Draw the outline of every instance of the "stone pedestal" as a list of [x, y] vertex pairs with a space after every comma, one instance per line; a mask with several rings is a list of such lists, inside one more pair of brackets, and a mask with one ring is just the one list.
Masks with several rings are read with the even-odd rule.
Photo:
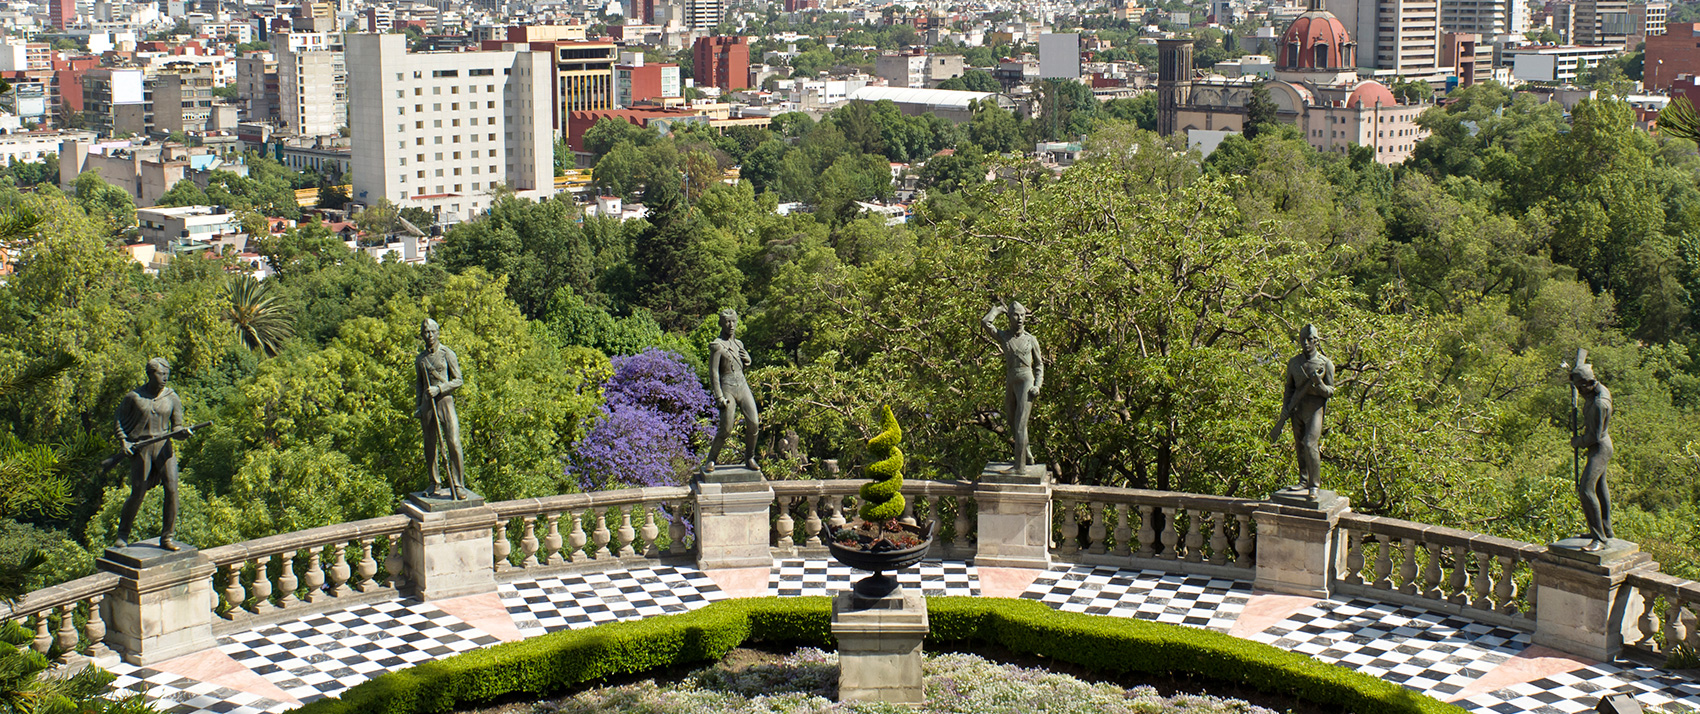
[[1049, 549], [1052, 502], [1050, 478], [1044, 464], [1028, 465], [1023, 472], [1015, 472], [1009, 462], [994, 462], [987, 465], [979, 477], [974, 494], [978, 510], [976, 553], [974, 560], [976, 566], [1048, 569], [1051, 563]]
[[411, 494], [398, 511], [411, 519], [403, 539], [403, 558], [408, 590], [423, 600], [452, 598], [495, 591], [493, 532], [497, 519], [496, 512], [486, 506], [481, 496], [466, 490], [467, 499], [461, 500], [445, 499], [422, 493]]
[[1643, 599], [1624, 581], [1631, 573], [1657, 570], [1658, 565], [1634, 543], [1618, 539], [1611, 539], [1604, 550], [1589, 553], [1578, 549], [1586, 540], [1570, 539], [1549, 545], [1547, 551], [1531, 563], [1535, 577], [1536, 627], [1533, 643], [1571, 654], [1602, 661], [1610, 661], [1618, 654], [1626, 640], [1633, 641], [1640, 636], [1637, 626], [1643, 607]]
[[720, 466], [708, 474], [702, 474], [693, 480], [691, 487], [697, 506], [696, 526], [698, 567], [703, 569], [728, 568], [771, 567], [773, 561], [770, 545], [770, 508], [775, 496], [771, 487], [758, 471], [737, 467]]
[[1257, 527], [1255, 588], [1266, 591], [1322, 598], [1329, 597], [1332, 578], [1343, 563], [1344, 552], [1336, 537], [1336, 525], [1341, 514], [1349, 510], [1349, 499], [1323, 489], [1313, 497], [1307, 492], [1282, 491], [1261, 505], [1253, 515]]
[[188, 545], [174, 552], [147, 545], [137, 545], [124, 548], [109, 548], [97, 562], [98, 569], [120, 576], [118, 588], [102, 600], [101, 606], [107, 627], [105, 642], [131, 664], [144, 666], [206, 649], [214, 640], [212, 629], [214, 600], [211, 578], [217, 567]]
[[924, 702], [922, 667], [922, 642], [929, 626], [925, 600], [920, 594], [907, 594], [900, 588], [883, 598], [868, 600], [847, 592], [838, 593], [833, 599], [832, 632], [839, 645], [840, 670], [839, 701], [881, 701], [900, 704], [913, 704]]

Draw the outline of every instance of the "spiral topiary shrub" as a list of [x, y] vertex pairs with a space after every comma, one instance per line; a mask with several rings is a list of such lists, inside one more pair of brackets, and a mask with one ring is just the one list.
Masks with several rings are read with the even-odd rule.
[[861, 487], [860, 494], [863, 500], [859, 513], [864, 522], [876, 523], [897, 519], [903, 514], [906, 502], [900, 491], [903, 484], [904, 455], [898, 445], [902, 439], [902, 431], [889, 406], [883, 406], [880, 423], [882, 431], [868, 442], [871, 454], [882, 458], [867, 467], [867, 473], [874, 481]]

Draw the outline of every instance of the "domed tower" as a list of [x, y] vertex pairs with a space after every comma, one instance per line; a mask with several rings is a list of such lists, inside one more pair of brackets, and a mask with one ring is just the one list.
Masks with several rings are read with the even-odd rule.
[[1276, 72], [1324, 72], [1337, 74], [1346, 71], [1354, 71], [1356, 66], [1356, 43], [1351, 39], [1344, 26], [1334, 15], [1321, 8], [1319, 0], [1309, 0], [1308, 10], [1292, 22], [1284, 32], [1277, 46]]

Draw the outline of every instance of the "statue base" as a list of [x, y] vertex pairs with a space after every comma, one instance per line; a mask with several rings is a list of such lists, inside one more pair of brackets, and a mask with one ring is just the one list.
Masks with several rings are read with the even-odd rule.
[[464, 499], [454, 499], [450, 490], [445, 488], [434, 491], [422, 491], [410, 493], [407, 500], [424, 512], [440, 512], [484, 506], [485, 502], [482, 496], [465, 488], [460, 489]]
[[1547, 551], [1561, 558], [1578, 561], [1592, 565], [1602, 565], [1631, 556], [1640, 551], [1637, 543], [1615, 538], [1608, 539], [1604, 548], [1597, 551], [1586, 551], [1581, 548], [1591, 542], [1590, 538], [1577, 537], [1559, 540], [1547, 546]]
[[183, 560], [194, 560], [198, 552], [195, 547], [178, 542], [179, 550], [173, 551], [162, 548], [157, 545], [157, 538], [150, 542], [144, 542], [130, 545], [122, 548], [110, 547], [105, 550], [102, 559], [132, 569], [141, 570], [155, 567]]
[[979, 484], [1041, 485], [1048, 483], [1048, 472], [1045, 464], [1027, 464], [1022, 471], [1017, 471], [1013, 462], [989, 462], [983, 469], [978, 479]]
[[711, 471], [704, 473], [699, 470], [695, 480], [701, 483], [720, 484], [743, 483], [758, 483], [763, 481], [764, 477], [761, 471], [748, 468], [742, 465], [716, 465]]
[[1317, 489], [1313, 494], [1310, 489], [1302, 486], [1291, 486], [1279, 490], [1270, 496], [1269, 501], [1283, 505], [1326, 511], [1331, 510], [1341, 500], [1337, 492], [1325, 489]]

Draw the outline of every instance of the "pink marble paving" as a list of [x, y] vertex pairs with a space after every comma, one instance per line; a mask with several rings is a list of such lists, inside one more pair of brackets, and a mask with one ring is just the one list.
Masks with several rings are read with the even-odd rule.
[[514, 624], [512, 617], [502, 603], [497, 592], [488, 593], [432, 602], [433, 606], [505, 642], [510, 642], [523, 639], [521, 632]]
[[767, 567], [756, 567], [752, 568], [732, 568], [707, 570], [703, 572], [730, 597], [736, 598], [755, 597], [762, 597], [767, 595], [769, 580], [772, 570]]
[[151, 665], [150, 669], [177, 675], [282, 702], [296, 704], [301, 703], [283, 690], [218, 649], [214, 648], [208, 650]]
[[1452, 701], [1461, 700], [1475, 695], [1494, 691], [1512, 685], [1532, 681], [1597, 664], [1595, 661], [1571, 655], [1539, 645], [1532, 645], [1517, 655], [1499, 665], [1471, 683], [1452, 697]]
[[1318, 602], [1315, 598], [1259, 592], [1254, 594], [1246, 604], [1229, 632], [1233, 636], [1248, 639], [1252, 636], [1280, 622], [1295, 613]]
[[1036, 569], [997, 567], [977, 567], [977, 571], [981, 596], [989, 597], [1019, 598], [1033, 583], [1037, 577], [1047, 571]]

